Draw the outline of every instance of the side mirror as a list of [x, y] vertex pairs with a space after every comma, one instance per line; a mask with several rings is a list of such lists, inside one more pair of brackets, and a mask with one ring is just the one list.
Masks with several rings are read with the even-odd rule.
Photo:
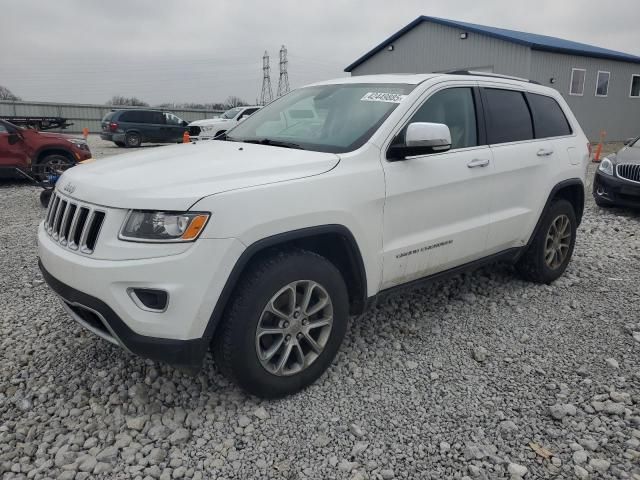
[[17, 133], [13, 132], [15, 133], [10, 133], [8, 137], [8, 143], [11, 145], [13, 145], [19, 142], [21, 138], [21, 136]]
[[390, 161], [396, 161], [403, 160], [408, 157], [446, 151], [451, 148], [451, 134], [448, 126], [444, 124], [421, 122], [415, 122], [407, 125], [404, 142], [391, 145], [387, 152], [387, 159]]

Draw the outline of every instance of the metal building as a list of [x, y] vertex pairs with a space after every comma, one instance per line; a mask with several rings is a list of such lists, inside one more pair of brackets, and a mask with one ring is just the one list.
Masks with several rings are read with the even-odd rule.
[[598, 47], [553, 37], [473, 24], [422, 15], [345, 68], [352, 75], [387, 73], [425, 73], [458, 70], [474, 70], [523, 77], [557, 89], [567, 101], [590, 140], [597, 140], [602, 129], [607, 132], [607, 140], [621, 140], [640, 135], [640, 57]]

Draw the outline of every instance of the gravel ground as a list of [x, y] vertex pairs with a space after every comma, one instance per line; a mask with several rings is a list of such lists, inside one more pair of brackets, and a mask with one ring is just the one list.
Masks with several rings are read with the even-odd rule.
[[[480, 270], [425, 289], [392, 297], [353, 323], [335, 364], [314, 386], [291, 398], [266, 402], [245, 395], [219, 375], [210, 359], [195, 379], [165, 365], [136, 358], [85, 331], [66, 316], [54, 294], [43, 283], [36, 264], [35, 228], [43, 215], [35, 188], [20, 182], [0, 183], [0, 384], [0, 475], [4, 478], [134, 478], [138, 479], [203, 478], [353, 479], [540, 478], [640, 478], [640, 212], [597, 209], [590, 195], [574, 256], [565, 276], [549, 287], [521, 282], [508, 266]], [[97, 158], [122, 150], [91, 140]]]

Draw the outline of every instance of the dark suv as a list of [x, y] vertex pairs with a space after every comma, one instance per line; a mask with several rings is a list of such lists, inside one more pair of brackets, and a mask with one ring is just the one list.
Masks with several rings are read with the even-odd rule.
[[102, 120], [102, 126], [101, 139], [112, 141], [119, 147], [139, 147], [143, 142], [158, 143], [169, 143], [181, 141], [184, 133], [188, 128], [188, 123], [171, 113], [159, 110], [116, 110], [108, 113]]

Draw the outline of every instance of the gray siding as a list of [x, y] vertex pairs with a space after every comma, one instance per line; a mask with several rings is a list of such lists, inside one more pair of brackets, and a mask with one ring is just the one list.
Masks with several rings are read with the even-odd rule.
[[[352, 75], [360, 75], [386, 73], [428, 73], [459, 69], [479, 70], [532, 79], [557, 89], [564, 96], [590, 140], [597, 141], [601, 130], [607, 131], [607, 141], [617, 141], [640, 135], [640, 98], [629, 98], [632, 74], [640, 74], [640, 65], [625, 62], [570, 55], [532, 50], [528, 47], [471, 32], [465, 41], [458, 38], [462, 30], [428, 22], [423, 22], [394, 41], [394, 51], [381, 50], [354, 69]], [[572, 68], [586, 68], [584, 96], [569, 96], [569, 86]], [[608, 97], [595, 97], [598, 70], [611, 72]], [[550, 78], [555, 78], [555, 82], [551, 85]]]
[[455, 69], [482, 69], [486, 71], [509, 72], [513, 75], [528, 78], [531, 52], [529, 48], [509, 42], [470, 32], [467, 40], [462, 40], [458, 37], [463, 30], [427, 22], [423, 22], [395, 41], [393, 51], [382, 50], [354, 69], [351, 75], [360, 75], [384, 73], [423, 73], [440, 72]]
[[[557, 89], [567, 101], [589, 139], [598, 140], [600, 130], [607, 131], [607, 141], [617, 141], [640, 135], [640, 98], [630, 98], [631, 74], [640, 74], [640, 65], [617, 61], [537, 51], [532, 51], [531, 64], [531, 78], [543, 84]], [[568, 94], [572, 68], [586, 69], [584, 96], [573, 96]], [[611, 73], [608, 97], [595, 97], [596, 83], [598, 71], [607, 71]], [[550, 78], [555, 78], [555, 84], [550, 83]]]
[[[105, 114], [112, 110], [112, 107], [101, 105], [73, 104], [63, 103], [35, 102], [18, 102], [0, 101], [0, 116], [55, 116], [67, 118], [74, 125], [63, 131], [68, 132], [81, 132], [84, 127], [87, 127], [91, 133], [98, 133], [101, 129], [101, 120]], [[168, 110], [184, 120], [189, 122], [202, 119], [213, 118], [223, 112], [221, 111], [193, 110]]]

